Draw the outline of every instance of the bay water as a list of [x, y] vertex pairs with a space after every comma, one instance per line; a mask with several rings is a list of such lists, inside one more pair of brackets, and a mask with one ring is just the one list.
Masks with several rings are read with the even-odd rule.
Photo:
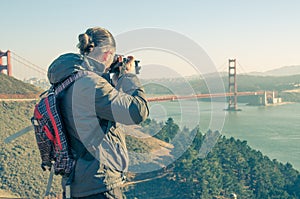
[[300, 170], [300, 103], [288, 103], [279, 105], [265, 106], [248, 106], [245, 104], [237, 104], [241, 111], [232, 112], [224, 111], [227, 105], [226, 102], [206, 102], [195, 100], [181, 100], [183, 101], [161, 102], [154, 102], [150, 103], [150, 118], [159, 121], [166, 121], [170, 116], [182, 128], [187, 126], [190, 130], [198, 125], [204, 134], [209, 129], [213, 130], [218, 130], [228, 138], [233, 137], [236, 139], [245, 140], [254, 149], [260, 151], [271, 159], [276, 159], [284, 164], [288, 162], [292, 164], [295, 169]]

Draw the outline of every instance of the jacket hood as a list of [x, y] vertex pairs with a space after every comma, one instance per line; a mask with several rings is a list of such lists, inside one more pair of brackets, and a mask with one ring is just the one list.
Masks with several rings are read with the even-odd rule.
[[48, 69], [48, 78], [51, 84], [59, 83], [65, 79], [73, 73], [80, 70], [83, 70], [83, 67], [81, 66], [84, 60], [82, 55], [78, 54], [68, 53], [69, 54], [64, 54], [60, 56], [52, 62]]
[[[92, 71], [98, 73], [102, 73], [104, 70], [104, 65], [89, 57], [84, 58], [84, 56], [79, 54], [72, 53], [68, 53], [60, 56], [52, 62], [48, 69], [48, 78], [50, 83], [53, 84], [61, 82], [71, 75], [72, 74], [80, 70], [87, 70]], [[84, 62], [88, 62], [89, 63], [84, 63]]]

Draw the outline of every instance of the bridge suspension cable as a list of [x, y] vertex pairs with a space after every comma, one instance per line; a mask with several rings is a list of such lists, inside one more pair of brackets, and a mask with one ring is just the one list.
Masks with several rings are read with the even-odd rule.
[[44, 75], [47, 74], [47, 71], [43, 68], [35, 64], [34, 64], [28, 60], [20, 56], [13, 52], [12, 51], [13, 56], [12, 57], [13, 60], [18, 62], [29, 68], [34, 70]]
[[225, 62], [217, 68], [217, 71], [220, 72], [226, 72], [228, 68], [227, 62]]
[[239, 67], [237, 69], [239, 73], [243, 74], [246, 80], [247, 81], [252, 83], [252, 85], [256, 85], [256, 82], [252, 80], [254, 79], [250, 77], [252, 75], [250, 75], [246, 72], [245, 67], [244, 67], [240, 64], [241, 63], [237, 61], [237, 63]]
[[247, 74], [248, 73], [245, 69], [240, 63], [238, 60], [237, 63], [239, 67], [237, 69], [239, 73], [243, 74]]

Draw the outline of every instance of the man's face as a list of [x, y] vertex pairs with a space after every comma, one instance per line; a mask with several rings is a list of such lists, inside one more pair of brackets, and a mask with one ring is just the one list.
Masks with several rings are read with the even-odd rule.
[[115, 54], [115, 50], [109, 50], [109, 52], [107, 52], [108, 54], [106, 58], [106, 63], [105, 64], [106, 68], [109, 68], [113, 62], [114, 60]]

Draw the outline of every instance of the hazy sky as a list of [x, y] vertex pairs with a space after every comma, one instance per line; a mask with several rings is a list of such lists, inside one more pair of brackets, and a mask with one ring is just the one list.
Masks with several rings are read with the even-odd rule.
[[8, 49], [38, 65], [46, 69], [55, 57], [64, 52], [76, 52], [77, 36], [88, 28], [94, 26], [101, 26], [106, 28], [116, 35], [133, 30], [150, 27], [171, 30], [186, 36], [201, 46], [215, 64], [218, 69], [226, 68], [228, 58], [236, 58], [241, 66], [240, 70], [248, 72], [253, 71], [263, 71], [289, 65], [300, 65], [300, 0], [251, 0], [246, 1], [240, 0], [168, 0], [128, 1], [74, 0], [70, 1], [54, 0], [49, 1], [17, 0], [10, 0], [1, 2], [0, 6], [1, 14], [0, 49], [4, 51]]

